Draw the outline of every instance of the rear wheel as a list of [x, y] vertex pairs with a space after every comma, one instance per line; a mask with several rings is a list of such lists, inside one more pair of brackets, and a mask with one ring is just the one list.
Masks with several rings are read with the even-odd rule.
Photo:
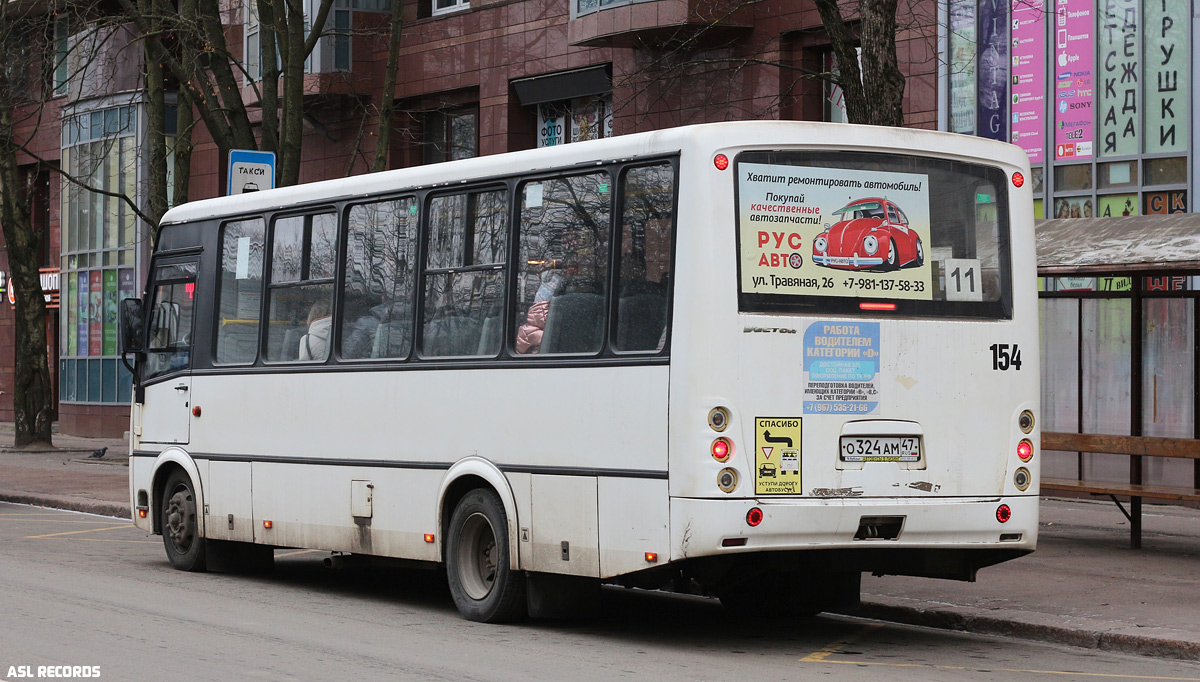
[[453, 511], [447, 537], [446, 557], [448, 582], [456, 607], [467, 620], [491, 623], [517, 620], [525, 616], [526, 602], [525, 575], [510, 568], [510, 552], [507, 519], [500, 498], [491, 489], [476, 489], [466, 494]]
[[163, 490], [163, 498], [161, 510], [161, 527], [165, 550], [170, 563], [178, 570], [191, 571], [206, 571], [206, 550], [204, 538], [200, 536], [197, 514], [197, 503], [193, 483], [183, 470], [175, 470], [168, 477]]

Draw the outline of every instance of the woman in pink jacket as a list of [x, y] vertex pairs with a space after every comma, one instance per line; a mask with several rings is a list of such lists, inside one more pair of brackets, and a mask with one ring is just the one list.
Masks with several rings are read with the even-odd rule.
[[526, 321], [518, 330], [515, 347], [516, 352], [524, 354], [538, 352], [544, 331], [550, 300], [562, 290], [564, 279], [561, 270], [547, 270], [540, 276], [542, 280], [533, 302], [528, 311]]

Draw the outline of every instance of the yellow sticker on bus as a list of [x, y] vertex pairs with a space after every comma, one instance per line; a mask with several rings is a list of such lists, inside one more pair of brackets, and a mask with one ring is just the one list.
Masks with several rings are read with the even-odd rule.
[[802, 419], [798, 417], [776, 418], [755, 417], [755, 458], [754, 475], [756, 495], [801, 494], [801, 441]]

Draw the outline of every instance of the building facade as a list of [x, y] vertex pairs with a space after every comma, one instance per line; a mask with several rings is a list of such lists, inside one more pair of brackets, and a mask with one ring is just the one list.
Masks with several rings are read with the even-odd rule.
[[[394, 0], [401, 3], [403, 26], [388, 167], [404, 167], [695, 123], [737, 119], [846, 120], [839, 91], [815, 76], [837, 68], [814, 3], [801, 0]], [[906, 79], [904, 124], [1011, 140], [1030, 153], [1040, 212], [1095, 215], [1191, 209], [1196, 123], [1190, 95], [1196, 58], [1189, 46], [1196, 30], [1192, 0], [1103, 0], [1101, 8], [1081, 0], [912, 0], [900, 4], [896, 51]], [[130, 206], [144, 205], [149, 166], [142, 47], [129, 24], [99, 29], [64, 19], [54, 30], [55, 52], [62, 55], [92, 44], [86, 64], [59, 59], [41, 115], [28, 133], [42, 163], [27, 160], [38, 181], [35, 222], [45, 231], [46, 294], [60, 302], [47, 317], [61, 431], [84, 435], [119, 435], [127, 429], [130, 379], [116, 352], [116, 310], [119, 299], [141, 292], [149, 250], [149, 229]], [[322, 37], [306, 63], [304, 138], [301, 183], [367, 172], [374, 152], [376, 117], [388, 51], [390, 0], [335, 0]], [[226, 2], [226, 33], [234, 56], [244, 65], [243, 99], [253, 109], [262, 68], [260, 27], [252, 3]], [[189, 199], [211, 198], [227, 191], [227, 162], [202, 126], [195, 131]], [[12, 419], [12, 310], [0, 302], [0, 420]], [[108, 193], [93, 192], [61, 177], [48, 163]], [[176, 110], [168, 105], [166, 131], [175, 135]], [[311, 17], [317, 0], [306, 0]]]

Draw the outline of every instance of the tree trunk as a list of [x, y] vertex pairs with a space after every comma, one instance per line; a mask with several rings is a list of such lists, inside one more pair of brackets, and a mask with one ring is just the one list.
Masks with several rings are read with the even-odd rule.
[[905, 86], [905, 78], [898, 66], [895, 40], [897, 0], [861, 0], [860, 11], [863, 23], [862, 36], [863, 86], [866, 96], [867, 124], [900, 127], [903, 123], [903, 97]]
[[382, 93], [375, 153], [371, 169], [372, 173], [386, 170], [390, 148], [390, 140], [394, 105], [395, 89], [398, 76], [398, 69], [401, 33], [402, 28], [401, 9], [402, 3], [393, 1], [388, 42], [388, 52]]
[[903, 94], [905, 86], [904, 74], [898, 68], [895, 41], [897, 0], [858, 0], [858, 9], [862, 27], [862, 63], [860, 68], [857, 47], [860, 43], [848, 26], [837, 0], [814, 0], [831, 43], [831, 48], [837, 62], [838, 74], [833, 80], [843, 89], [849, 123], [891, 126], [901, 126], [903, 122]]
[[[162, 50], [161, 44], [153, 40], [146, 40], [143, 45], [145, 57], [146, 101], [148, 127], [146, 139], [148, 147], [147, 212], [154, 223], [148, 226], [150, 234], [154, 234], [156, 226], [167, 209], [167, 173], [166, 162], [167, 156], [165, 132], [165, 102], [164, 73], [161, 54]], [[151, 25], [156, 35], [162, 28], [156, 0], [139, 0], [139, 7], [151, 20]]]
[[[14, 397], [15, 447], [37, 443], [51, 444], [52, 393], [47, 358], [46, 312], [38, 270], [40, 237], [33, 228], [28, 198], [33, 188], [25, 182], [16, 158], [17, 145], [14, 138], [12, 101], [0, 101], [0, 222], [7, 247], [10, 273], [9, 286], [14, 287], [16, 296]], [[7, 83], [1, 83], [0, 90], [8, 94]]]

